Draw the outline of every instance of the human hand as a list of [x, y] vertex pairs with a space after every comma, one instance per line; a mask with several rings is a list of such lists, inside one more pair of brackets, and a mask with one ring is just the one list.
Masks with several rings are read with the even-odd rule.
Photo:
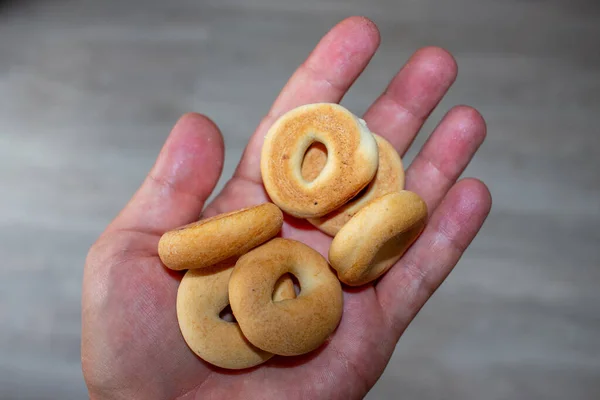
[[[491, 197], [485, 185], [476, 179], [457, 180], [484, 139], [486, 132], [485, 121], [473, 108], [462, 106], [449, 110], [406, 171], [406, 188], [419, 194], [427, 204], [430, 215], [428, 226], [399, 262], [375, 283], [358, 288], [344, 288], [344, 311], [339, 327], [325, 344], [315, 352], [292, 358], [276, 357], [255, 368], [239, 371], [222, 370], [199, 359], [187, 346], [179, 330], [175, 306], [178, 285], [183, 275], [164, 268], [157, 254], [158, 241], [165, 231], [205, 217], [269, 201], [261, 182], [260, 153], [263, 138], [270, 125], [283, 113], [302, 104], [321, 102], [338, 102], [365, 67], [379, 45], [379, 32], [373, 23], [364, 18], [352, 17], [341, 22], [328, 33], [290, 79], [251, 139], [232, 178], [212, 203], [204, 207], [221, 174], [223, 162], [223, 140], [217, 127], [206, 117], [196, 114], [185, 114], [175, 125], [154, 166], [135, 195], [90, 249], [85, 267], [82, 301], [82, 367], [91, 397], [95, 399], [297, 398], [318, 399], [354, 399], [363, 397], [381, 376], [402, 333], [456, 264], [481, 227], [491, 208]], [[415, 53], [363, 116], [372, 131], [386, 138], [403, 156], [433, 108], [438, 104], [456, 77], [457, 67], [451, 55], [439, 48], [424, 48]], [[331, 238], [304, 221], [286, 216], [281, 236], [305, 242], [326, 257]]]

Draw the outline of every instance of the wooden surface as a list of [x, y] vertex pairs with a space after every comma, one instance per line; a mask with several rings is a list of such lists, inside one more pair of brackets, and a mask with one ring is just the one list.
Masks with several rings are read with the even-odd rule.
[[80, 370], [80, 287], [84, 257], [90, 244], [130, 197], [153, 162], [171, 126], [182, 113], [192, 110], [207, 114], [219, 124], [225, 134], [227, 158], [222, 184], [231, 174], [248, 137], [292, 71], [333, 24], [347, 16], [362, 13], [380, 25], [383, 43], [377, 56], [343, 103], [357, 113], [363, 112], [409, 55], [421, 45], [442, 45], [454, 53], [459, 64], [459, 78], [414, 145], [418, 147], [443, 114], [455, 103], [476, 105], [488, 121], [488, 139], [466, 174], [479, 177], [490, 185], [495, 205], [486, 225], [457, 268], [403, 336], [388, 368], [368, 399], [597, 399], [600, 394], [600, 136], [598, 120], [600, 105], [600, 3], [593, 0], [554, 1], [480, 0], [433, 1], [286, 0], [128, 1], [4, 1], [0, 7], [0, 245], [3, 261], [0, 267], [0, 399], [86, 399]]

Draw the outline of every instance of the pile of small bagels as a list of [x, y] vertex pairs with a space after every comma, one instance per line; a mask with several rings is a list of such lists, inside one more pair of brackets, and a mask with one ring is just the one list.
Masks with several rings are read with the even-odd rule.
[[[423, 231], [427, 220], [427, 205], [417, 194], [404, 189], [405, 176], [401, 157], [389, 142], [369, 130], [365, 122], [338, 104], [316, 103], [298, 107], [279, 117], [266, 134], [262, 150], [260, 163], [263, 185], [271, 201], [198, 221], [165, 233], [159, 241], [158, 253], [165, 266], [173, 270], [186, 270], [177, 293], [176, 310], [180, 330], [186, 343], [195, 354], [207, 362], [225, 369], [244, 369], [260, 365], [276, 355], [295, 356], [309, 353], [323, 345], [340, 324], [343, 311], [342, 285], [359, 286], [371, 283], [382, 276], [396, 263]], [[279, 237], [284, 223], [284, 214], [307, 221], [322, 233], [311, 240], [329, 242], [323, 234], [333, 237], [326, 258], [304, 242]], [[230, 322], [220, 316], [229, 305], [234, 319]]]

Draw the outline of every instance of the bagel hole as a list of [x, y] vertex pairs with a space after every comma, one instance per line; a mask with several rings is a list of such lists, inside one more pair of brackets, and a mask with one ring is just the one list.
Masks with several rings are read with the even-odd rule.
[[296, 296], [299, 296], [301, 289], [300, 283], [297, 277], [291, 273], [289, 274], [293, 282]]
[[328, 154], [327, 148], [322, 142], [314, 142], [309, 146], [304, 155], [301, 167], [301, 175], [307, 182], [311, 182], [319, 176], [327, 162]]
[[[282, 299], [276, 299], [276, 294], [277, 288], [284, 278], [288, 277], [292, 280], [294, 291], [296, 298], [300, 293], [301, 289], [299, 281], [296, 276], [290, 273], [285, 274], [279, 278], [275, 287], [272, 294], [272, 300], [275, 302], [282, 301]], [[286, 288], [282, 293], [289, 293]]]
[[229, 304], [219, 313], [220, 320], [221, 319], [227, 322], [231, 322], [233, 323], [237, 322]]

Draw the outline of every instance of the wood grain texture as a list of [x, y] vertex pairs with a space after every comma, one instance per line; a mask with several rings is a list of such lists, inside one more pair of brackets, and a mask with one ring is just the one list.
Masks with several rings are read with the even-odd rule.
[[503, 1], [483, 0], [434, 1], [352, 0], [252, 0], [158, 1], [24, 0], [1, 3], [0, 18], [0, 248], [4, 257], [0, 272], [0, 399], [79, 399], [87, 397], [80, 370], [79, 335], [82, 268], [87, 249], [136, 189], [153, 162], [172, 125], [183, 112], [198, 111], [209, 115], [223, 130], [227, 148], [224, 174], [218, 188], [230, 177], [247, 139], [288, 77], [324, 32], [341, 19], [354, 13], [369, 16], [380, 26], [383, 42], [377, 55], [342, 104], [361, 114], [413, 51], [423, 45], [441, 45], [454, 53], [459, 65], [459, 77], [451, 92], [434, 113], [405, 160], [407, 165], [441, 116], [454, 104], [467, 103], [480, 109], [488, 123], [488, 139], [465, 175], [480, 177], [490, 185], [495, 207], [483, 230], [456, 269], [404, 335], [386, 371], [367, 398], [440, 399], [594, 399], [600, 391], [600, 290], [600, 177], [600, 134], [597, 119], [600, 101], [600, 5], [594, 0]]

